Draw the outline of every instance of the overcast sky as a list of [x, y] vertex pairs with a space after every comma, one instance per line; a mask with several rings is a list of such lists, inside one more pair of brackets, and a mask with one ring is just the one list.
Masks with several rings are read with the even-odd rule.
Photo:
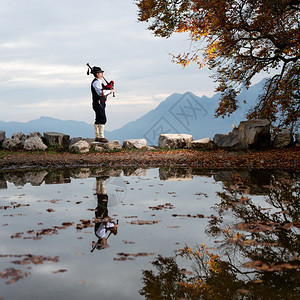
[[93, 77], [86, 75], [86, 62], [101, 67], [107, 80], [115, 80], [116, 98], [110, 97], [107, 104], [108, 122], [105, 130], [112, 130], [136, 119], [157, 106], [160, 102], [173, 93], [192, 92], [199, 96], [203, 95], [212, 96], [214, 89], [213, 80], [209, 78], [209, 70], [200, 70], [191, 65], [184, 69], [179, 65], [172, 63], [169, 53], [176, 54], [190, 50], [190, 43], [186, 35], [177, 35], [168, 39], [156, 38], [147, 29], [147, 23], [137, 23], [137, 8], [133, 0], [53, 0], [49, 1], [33, 0], [0, 0], [1, 7], [0, 14], [0, 120], [25, 122], [44, 116], [48, 116], [65, 120], [78, 120], [93, 124], [94, 114], [91, 107], [90, 83]]

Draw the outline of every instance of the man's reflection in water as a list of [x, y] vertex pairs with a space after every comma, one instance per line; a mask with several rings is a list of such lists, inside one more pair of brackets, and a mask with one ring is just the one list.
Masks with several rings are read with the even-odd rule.
[[108, 196], [106, 192], [105, 184], [105, 180], [109, 178], [109, 176], [102, 176], [96, 178], [96, 192], [98, 204], [95, 213], [96, 221], [94, 229], [95, 235], [99, 238], [96, 244], [93, 243], [94, 245], [91, 251], [92, 253], [95, 249], [99, 250], [104, 249], [108, 247], [107, 240], [113, 232], [114, 236], [117, 234], [118, 226], [118, 220], [115, 224], [112, 220], [108, 215], [108, 207], [107, 209], [108, 201]]

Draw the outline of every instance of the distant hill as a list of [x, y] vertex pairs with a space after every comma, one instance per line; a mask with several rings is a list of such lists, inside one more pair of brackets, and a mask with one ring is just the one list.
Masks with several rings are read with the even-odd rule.
[[21, 122], [6, 122], [0, 121], [0, 130], [5, 131], [6, 133], [6, 137], [10, 137], [14, 132], [21, 132], [25, 134], [30, 134], [28, 133], [37, 131], [43, 134], [43, 132], [58, 132], [70, 135], [70, 137], [83, 137], [90, 138], [94, 137], [94, 130], [93, 125], [81, 121], [65, 120], [61, 120], [49, 117], [41, 117], [38, 119], [29, 121], [25, 123]]
[[234, 123], [237, 127], [241, 120], [246, 120], [245, 115], [249, 108], [254, 105], [258, 95], [261, 91], [263, 87], [263, 81], [251, 87], [249, 90], [243, 90], [237, 98], [241, 101], [246, 100], [247, 104], [241, 103], [241, 107], [229, 118], [215, 118], [214, 113], [218, 105], [220, 95], [216, 94], [210, 98], [205, 96], [199, 97], [190, 92], [183, 94], [173, 94], [163, 101], [154, 109], [135, 121], [130, 122], [118, 129], [106, 133], [106, 137], [111, 140], [117, 139], [120, 140], [135, 138], [143, 138], [147, 139], [147, 144], [152, 145], [157, 145], [159, 135], [163, 133], [184, 133], [193, 135], [194, 139], [198, 139], [208, 137], [213, 138], [216, 133], [227, 133], [231, 131]]
[[[161, 133], [183, 133], [192, 134], [194, 139], [198, 139], [208, 137], [213, 138], [216, 133], [227, 133], [232, 130], [232, 124], [238, 125], [240, 121], [245, 120], [245, 115], [247, 111], [255, 102], [263, 86], [263, 81], [251, 87], [249, 90], [243, 90], [238, 97], [240, 101], [244, 100], [248, 101], [246, 105], [242, 103], [241, 107], [229, 118], [215, 118], [214, 113], [218, 105], [220, 95], [216, 94], [210, 98], [205, 96], [199, 97], [190, 92], [183, 94], [174, 93], [162, 102], [155, 108], [136, 120], [128, 123], [118, 129], [104, 133], [109, 140], [118, 140], [122, 141], [126, 139], [141, 138], [147, 139], [147, 145], [158, 145], [158, 138]], [[49, 117], [42, 117], [25, 123], [19, 122], [6, 122], [0, 121], [0, 130], [6, 131], [6, 137], [10, 137], [15, 132], [22, 132], [25, 134], [36, 131], [43, 133], [49, 131], [59, 132], [67, 134], [71, 137], [75, 137], [94, 138], [94, 130], [93, 125], [81, 121], [67, 120], [61, 120]]]

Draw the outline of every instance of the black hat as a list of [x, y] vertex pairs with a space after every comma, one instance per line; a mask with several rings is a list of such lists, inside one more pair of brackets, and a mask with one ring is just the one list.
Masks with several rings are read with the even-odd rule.
[[92, 74], [103, 73], [105, 72], [100, 68], [102, 67], [98, 67], [94, 66], [93, 68], [92, 66], [91, 72]]
[[92, 67], [88, 64], [90, 63], [85, 64], [88, 66], [87, 75], [91, 74], [89, 73], [95, 74], [100, 73], [104, 73], [104, 71], [100, 68], [102, 67], [95, 67], [97, 66]]

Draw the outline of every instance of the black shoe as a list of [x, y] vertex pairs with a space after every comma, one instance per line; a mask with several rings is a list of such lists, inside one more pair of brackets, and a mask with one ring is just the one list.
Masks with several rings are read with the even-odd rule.
[[107, 143], [110, 141], [105, 138], [100, 138], [99, 137], [98, 142]]

